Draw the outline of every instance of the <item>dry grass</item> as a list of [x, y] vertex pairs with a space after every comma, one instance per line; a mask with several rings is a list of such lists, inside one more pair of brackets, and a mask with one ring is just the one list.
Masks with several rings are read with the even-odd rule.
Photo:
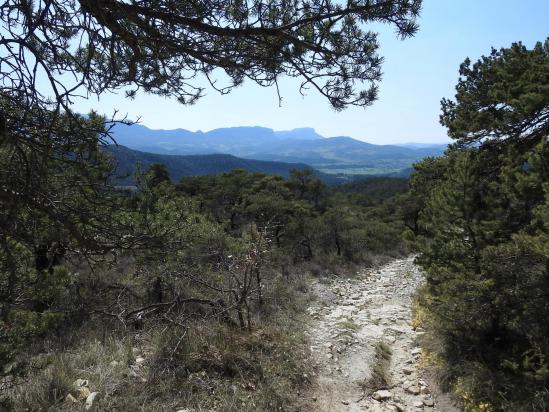
[[255, 310], [253, 331], [248, 333], [209, 317], [192, 317], [183, 327], [150, 322], [140, 331], [119, 330], [101, 322], [89, 322], [79, 328], [68, 329], [66, 336], [41, 345], [40, 354], [32, 357], [32, 362], [35, 367], [27, 379], [10, 392], [8, 411], [85, 411], [83, 398], [77, 404], [64, 402], [69, 393], [76, 398], [81, 395], [73, 383], [78, 379], [88, 380], [88, 390], [100, 392], [92, 410], [113, 412], [136, 411], [174, 411], [182, 408], [191, 411], [268, 411], [285, 409], [294, 401], [294, 396], [308, 384], [307, 376], [311, 376], [307, 362], [307, 339], [304, 333], [302, 313], [308, 302], [308, 279], [296, 276], [289, 279], [274, 275], [265, 281], [265, 305]]
[[[306, 356], [306, 339], [300, 330], [298, 320], [279, 317], [276, 323], [267, 324], [249, 334], [222, 324], [204, 320], [191, 323], [185, 333], [181, 330], [156, 328], [141, 336], [111, 336], [105, 341], [83, 339], [79, 346], [62, 351], [41, 355], [33, 361], [39, 369], [11, 393], [11, 411], [84, 411], [84, 398], [77, 404], [63, 402], [69, 393], [78, 399], [79, 391], [72, 383], [78, 379], [89, 380], [88, 389], [101, 393], [93, 410], [124, 411], [172, 411], [176, 409], [230, 411], [268, 411], [287, 407], [301, 386], [307, 383], [303, 375], [307, 373]], [[139, 357], [145, 360], [141, 363], [136, 362]]]
[[130, 361], [128, 355], [128, 338], [112, 336], [102, 342], [92, 335], [95, 335], [82, 330], [81, 339], [77, 346], [61, 350], [57, 347], [50, 352], [38, 355], [33, 360], [34, 369], [22, 384], [16, 386], [10, 396], [12, 405], [11, 409], [15, 411], [53, 411], [80, 410], [84, 400], [77, 405], [65, 403], [65, 398], [70, 394], [77, 398], [81, 395], [73, 383], [78, 379], [85, 379], [90, 383], [86, 386], [92, 391], [98, 391], [103, 395], [115, 393], [117, 388], [130, 383], [128, 368]]
[[342, 330], [341, 331], [340, 335], [345, 335], [351, 337], [352, 337], [354, 333], [361, 329], [361, 326], [356, 323], [353, 319], [347, 319], [337, 324], [338, 325], [338, 329]]

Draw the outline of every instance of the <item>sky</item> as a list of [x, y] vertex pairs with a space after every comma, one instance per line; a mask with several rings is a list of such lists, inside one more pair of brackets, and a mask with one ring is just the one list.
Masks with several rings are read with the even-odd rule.
[[142, 94], [133, 100], [126, 99], [123, 93], [106, 95], [86, 101], [77, 101], [75, 109], [83, 113], [95, 109], [108, 115], [115, 109], [133, 119], [140, 118], [141, 124], [154, 129], [172, 129], [179, 128], [208, 131], [216, 128], [240, 126], [261, 126], [283, 131], [301, 127], [312, 127], [323, 136], [348, 136], [375, 144], [386, 144], [416, 142], [423, 143], [441, 143], [450, 141], [444, 128], [439, 125], [440, 101], [442, 97], [453, 98], [459, 65], [467, 56], [473, 60], [490, 53], [491, 48], [509, 47], [513, 42], [521, 41], [529, 47], [549, 37], [549, 0], [424, 0], [422, 13], [419, 20], [420, 29], [415, 37], [403, 41], [396, 38], [394, 29], [388, 26], [375, 26], [380, 35], [380, 54], [385, 58], [378, 102], [367, 108], [352, 107], [340, 112], [334, 111], [325, 98], [311, 90], [304, 97], [299, 94], [299, 82], [294, 79], [283, 79], [280, 84], [283, 100], [280, 108], [275, 88], [262, 88], [250, 82], [234, 90], [231, 94], [222, 96], [213, 90], [206, 90], [207, 95], [192, 106], [184, 106], [171, 99]]

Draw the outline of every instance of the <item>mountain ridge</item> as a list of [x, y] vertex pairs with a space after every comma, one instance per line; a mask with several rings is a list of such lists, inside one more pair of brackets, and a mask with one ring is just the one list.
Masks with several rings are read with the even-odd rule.
[[365, 142], [346, 136], [323, 137], [312, 128], [301, 128], [285, 131], [276, 131], [272, 129], [258, 126], [248, 127], [235, 127], [215, 129], [205, 132], [201, 131], [193, 132], [185, 129], [163, 130], [155, 130], [139, 124], [131, 125], [116, 124], [113, 130], [114, 139], [119, 144], [138, 151], [168, 155], [190, 155], [229, 154], [240, 158], [291, 163], [303, 163], [327, 173], [364, 174], [382, 174], [396, 173], [409, 168], [417, 161], [427, 156], [437, 156], [442, 154], [447, 145], [424, 146], [419, 143], [416, 148], [394, 145], [378, 145]]

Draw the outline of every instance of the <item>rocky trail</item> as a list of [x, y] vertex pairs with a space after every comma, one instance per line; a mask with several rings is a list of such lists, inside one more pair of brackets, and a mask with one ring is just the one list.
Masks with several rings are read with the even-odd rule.
[[[310, 331], [311, 351], [315, 369], [314, 384], [311, 393], [304, 396], [300, 411], [372, 411], [383, 412], [388, 411], [409, 412], [432, 411], [449, 412], [458, 410], [446, 399], [435, 397], [418, 366], [422, 353], [415, 340], [423, 332], [414, 330], [411, 325], [413, 295], [422, 281], [421, 271], [414, 265], [412, 258], [398, 259], [376, 270], [366, 271], [351, 279], [337, 279], [328, 284], [316, 283], [314, 287], [318, 298], [314, 305], [309, 308], [309, 314], [312, 318]], [[367, 387], [376, 371], [380, 347], [388, 354], [385, 358], [386, 382], [378, 387]]]

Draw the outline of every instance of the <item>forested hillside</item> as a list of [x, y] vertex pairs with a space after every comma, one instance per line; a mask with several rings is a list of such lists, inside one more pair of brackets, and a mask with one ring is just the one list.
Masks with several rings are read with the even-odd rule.
[[[307, 164], [262, 161], [238, 158], [234, 156], [224, 154], [179, 156], [175, 155], [163, 155], [132, 150], [122, 146], [109, 145], [103, 149], [113, 156], [113, 181], [117, 184], [136, 184], [136, 176], [139, 172], [139, 168], [146, 171], [152, 164], [160, 164], [164, 165], [171, 179], [177, 181], [186, 176], [195, 176], [214, 175], [229, 172], [235, 169], [243, 169], [248, 171], [280, 176], [288, 178], [290, 170], [309, 168]], [[336, 183], [345, 179], [315, 171], [315, 174], [327, 183]]]
[[[136, 151], [122, 146], [108, 145], [101, 148], [102, 151], [112, 155], [112, 162], [111, 183], [115, 185], [136, 185], [139, 172], [147, 169], [154, 164], [161, 164], [165, 166], [169, 176], [173, 180], [178, 180], [187, 176], [202, 176], [219, 174], [237, 169], [241, 169], [251, 172], [256, 172], [288, 178], [292, 169], [311, 169], [318, 178], [325, 184], [329, 186], [345, 185], [341, 190], [364, 190], [370, 194], [377, 189], [377, 198], [390, 196], [403, 191], [407, 188], [407, 179], [411, 173], [412, 169], [406, 169], [398, 173], [388, 175], [393, 177], [366, 176], [361, 174], [356, 175], [343, 173], [332, 174], [320, 172], [303, 163], [290, 163], [239, 158], [226, 154], [180, 156], [176, 155], [165, 155]], [[351, 182], [356, 182], [356, 185], [346, 185]]]

